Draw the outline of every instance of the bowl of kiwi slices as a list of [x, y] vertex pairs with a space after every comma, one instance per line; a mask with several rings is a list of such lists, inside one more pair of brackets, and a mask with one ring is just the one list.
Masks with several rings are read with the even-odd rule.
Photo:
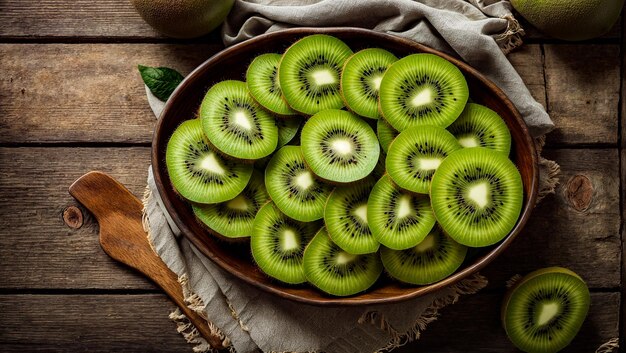
[[258, 36], [216, 54], [193, 71], [172, 94], [157, 125], [152, 146], [152, 162], [156, 184], [163, 204], [184, 236], [219, 266], [239, 279], [284, 298], [317, 305], [359, 305], [396, 302], [430, 293], [461, 280], [483, 268], [507, 248], [524, 227], [536, 202], [538, 174], [537, 154], [532, 139], [518, 111], [502, 91], [473, 68], [459, 60], [409, 40], [367, 30], [352, 28], [296, 28]]

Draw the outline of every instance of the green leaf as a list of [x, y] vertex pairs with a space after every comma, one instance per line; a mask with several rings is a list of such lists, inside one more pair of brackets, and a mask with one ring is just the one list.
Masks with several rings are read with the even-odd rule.
[[137, 65], [144, 82], [153, 94], [162, 101], [166, 101], [175, 89], [180, 83], [184, 77], [175, 70], [164, 67], [149, 67], [141, 65]]

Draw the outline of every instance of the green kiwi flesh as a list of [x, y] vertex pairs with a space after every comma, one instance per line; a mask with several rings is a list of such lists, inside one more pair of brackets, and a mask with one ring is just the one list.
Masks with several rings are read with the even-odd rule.
[[299, 40], [286, 50], [279, 64], [278, 74], [281, 89], [285, 99], [291, 107], [297, 111], [308, 115], [312, 115], [324, 109], [338, 109], [344, 106], [340, 94], [340, 74], [345, 61], [353, 54], [352, 50], [343, 42], [337, 38], [326, 35], [319, 34], [308, 36]]
[[430, 194], [433, 211], [443, 230], [459, 243], [472, 247], [480, 247], [492, 245], [506, 237], [516, 224], [520, 214], [523, 201], [523, 187], [520, 174], [515, 165], [504, 155], [494, 150], [480, 147], [460, 149], [447, 157], [441, 164], [432, 178]]
[[282, 56], [275, 53], [267, 53], [256, 57], [249, 65], [246, 74], [246, 83], [252, 97], [264, 108], [277, 115], [286, 116], [296, 115], [298, 113], [290, 108], [286, 101], [282, 98], [282, 92], [278, 78], [278, 66]]
[[266, 168], [265, 175], [266, 188], [271, 198], [279, 209], [288, 216], [297, 220], [307, 222], [322, 219], [324, 215], [324, 209], [327, 199], [333, 188], [325, 183], [318, 180], [306, 164], [300, 146], [284, 146], [277, 152], [273, 156]]
[[508, 156], [511, 145], [511, 134], [506, 124], [498, 114], [492, 110], [484, 106], [473, 103], [468, 103], [464, 110], [456, 121], [447, 128], [457, 139], [462, 146], [466, 148], [477, 147], [491, 148]]
[[345, 251], [352, 254], [363, 254], [376, 252], [380, 245], [369, 229], [367, 217], [367, 205], [369, 194], [375, 182], [374, 179], [369, 178], [364, 181], [344, 186], [337, 186], [328, 198], [324, 212], [324, 220], [328, 234], [335, 244], [336, 244]]
[[379, 119], [378, 102], [378, 94], [380, 83], [385, 72], [389, 66], [398, 60], [394, 55], [385, 50], [377, 48], [370, 48], [359, 51], [353, 55], [346, 61], [341, 74], [341, 93], [348, 109], [361, 116], [373, 119]]
[[451, 153], [462, 148], [455, 137], [445, 129], [434, 126], [419, 126], [406, 129], [397, 136], [390, 145], [386, 160], [386, 168], [387, 172], [394, 182], [400, 187], [413, 192], [428, 194], [432, 177], [443, 160]]
[[389, 147], [391, 143], [397, 136], [400, 133], [385, 121], [382, 119], [377, 120], [377, 135], [381, 146], [384, 152], [388, 154]]
[[379, 105], [383, 118], [392, 126], [400, 132], [409, 127], [424, 125], [435, 125], [446, 128], [462, 113], [469, 96], [469, 91], [467, 83], [461, 71], [452, 63], [436, 55], [430, 54], [412, 54], [401, 59], [389, 67], [381, 82], [379, 93]]
[[275, 119], [275, 124], [278, 129], [278, 136], [277, 149], [278, 149], [292, 141], [296, 135], [297, 135], [303, 119], [300, 117], [288, 117], [290, 118], [283, 119], [279, 118]]
[[243, 191], [252, 175], [252, 165], [245, 165], [222, 157], [210, 144], [202, 130], [201, 121], [197, 119], [185, 121], [174, 131], [166, 147], [166, 164], [170, 180], [174, 188], [181, 196], [190, 201], [200, 203], [216, 203], [226, 201], [235, 197]]
[[300, 222], [292, 219], [283, 214], [271, 200], [261, 207], [254, 220], [250, 243], [254, 260], [264, 273], [283, 282], [293, 284], [302, 283], [306, 281], [302, 263], [304, 248], [321, 226], [319, 222]]
[[201, 104], [199, 114], [202, 121], [203, 129], [211, 144], [225, 154], [234, 158], [245, 160], [254, 160], [262, 158], [270, 154], [276, 149], [278, 141], [278, 129], [275, 123], [274, 117], [261, 108], [253, 99], [248, 90], [245, 82], [233, 80], [226, 80], [213, 85], [206, 94]]
[[314, 173], [323, 179], [340, 183], [347, 183], [362, 179], [369, 175], [375, 167], [379, 159], [380, 147], [376, 134], [368, 124], [357, 116], [349, 112], [341, 110], [329, 109], [318, 113], [308, 119], [302, 129], [301, 136], [302, 153], [308, 165]]
[[269, 196], [265, 188], [263, 175], [259, 172], [255, 170], [248, 184], [241, 193], [231, 200], [214, 204], [193, 204], [192, 209], [197, 218], [213, 232], [226, 238], [234, 238], [249, 237], [252, 231], [252, 226], [255, 216], [262, 205], [269, 201]]
[[383, 267], [377, 253], [358, 255], [348, 253], [336, 245], [329, 237], [325, 228], [321, 228], [305, 249], [303, 262], [305, 275], [308, 281], [326, 293], [337, 296], [349, 296], [366, 290], [374, 284], [382, 272]]
[[367, 212], [368, 224], [373, 235], [382, 245], [395, 250], [403, 250], [417, 245], [426, 237], [435, 224], [435, 217], [430, 206], [428, 195], [414, 194], [403, 190], [393, 183], [389, 175], [384, 175], [374, 186], [368, 199]]
[[403, 282], [419, 285], [424, 285], [433, 283], [441, 280], [447, 277], [456, 271], [464, 261], [467, 251], [467, 247], [459, 244], [440, 230], [436, 225], [422, 242], [413, 247], [403, 250], [394, 250], [384, 247], [381, 248], [380, 254], [383, 265], [389, 275]]
[[505, 331], [514, 345], [524, 352], [543, 353], [555, 353], [569, 345], [579, 331], [586, 317], [590, 304], [590, 292], [585, 282], [576, 274], [568, 269], [557, 267], [552, 267], [535, 271], [524, 277], [509, 290], [502, 305], [502, 320]]

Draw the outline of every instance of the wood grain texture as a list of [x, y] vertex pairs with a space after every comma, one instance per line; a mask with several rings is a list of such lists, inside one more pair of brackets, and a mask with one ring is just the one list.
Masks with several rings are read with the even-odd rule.
[[221, 45], [119, 44], [0, 44], [0, 70], [3, 74], [0, 80], [0, 143], [90, 142], [147, 143], [151, 141], [155, 118], [148, 105], [142, 80], [137, 69], [138, 64], [153, 66], [169, 66], [186, 74], [202, 62], [221, 49]]
[[619, 45], [591, 45], [573, 44], [571, 45], [545, 45], [545, 63], [548, 112], [557, 126], [556, 130], [547, 137], [551, 143], [578, 144], [593, 144], [597, 143], [612, 144], [617, 144], [618, 108], [620, 85], [620, 50]]

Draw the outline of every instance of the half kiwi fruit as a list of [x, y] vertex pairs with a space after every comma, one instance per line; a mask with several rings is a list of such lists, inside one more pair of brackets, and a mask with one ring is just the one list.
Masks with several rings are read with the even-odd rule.
[[348, 253], [336, 245], [329, 237], [325, 228], [321, 228], [305, 249], [303, 262], [305, 275], [308, 281], [326, 293], [338, 296], [349, 296], [364, 291], [373, 285], [381, 274], [383, 267], [377, 253], [358, 255]]
[[524, 352], [543, 353], [555, 353], [569, 345], [579, 331], [586, 317], [590, 304], [590, 292], [585, 282], [575, 273], [567, 269], [558, 267], [551, 267], [532, 272], [523, 278], [513, 287], [508, 291], [502, 306], [502, 320], [505, 331], [514, 345]]
[[377, 120], [377, 135], [381, 146], [384, 152], [388, 154], [389, 147], [391, 143], [397, 136], [400, 133], [385, 121], [382, 119]]
[[201, 121], [197, 119], [185, 121], [174, 131], [166, 147], [166, 165], [170, 179], [175, 190], [187, 200], [199, 203], [216, 203], [230, 200], [242, 192], [250, 180], [253, 169], [252, 165], [247, 165], [223, 158], [210, 144], [203, 132]]
[[469, 91], [467, 83], [461, 71], [452, 63], [436, 55], [430, 54], [412, 54], [401, 59], [389, 67], [380, 84], [379, 99], [380, 110], [384, 119], [400, 132], [409, 127], [425, 125], [435, 125], [446, 128], [462, 113], [469, 96]]
[[362, 179], [369, 175], [375, 167], [379, 159], [380, 149], [376, 134], [368, 124], [357, 116], [347, 111], [332, 109], [319, 112], [308, 119], [302, 129], [301, 136], [302, 152], [307, 163], [313, 172], [321, 178], [327, 180], [340, 183], [347, 183]]
[[204, 131], [209, 140], [218, 150], [231, 157], [244, 160], [254, 160], [262, 158], [270, 154], [276, 149], [278, 141], [278, 129], [275, 123], [274, 117], [261, 108], [253, 99], [248, 90], [245, 82], [233, 80], [226, 80], [213, 85], [206, 94], [201, 104], [199, 113]]
[[493, 149], [502, 153], [508, 156], [511, 145], [511, 134], [506, 124], [498, 114], [492, 110], [484, 106], [469, 102], [457, 120], [447, 128], [458, 140], [461, 145], [466, 148], [477, 147], [483, 147]]
[[297, 111], [308, 115], [312, 115], [324, 109], [337, 109], [343, 107], [343, 102], [340, 95], [340, 79], [341, 71], [345, 61], [354, 53], [343, 41], [331, 36], [319, 34], [305, 37], [290, 46], [283, 55], [279, 65], [279, 81], [284, 97], [290, 106]]
[[459, 244], [440, 230], [436, 225], [422, 242], [413, 247], [403, 250], [394, 250], [384, 247], [381, 248], [380, 254], [384, 267], [390, 276], [404, 282], [412, 284], [423, 285], [430, 284], [441, 280], [447, 277], [456, 271], [464, 261], [467, 251], [467, 247]]
[[433, 227], [436, 221], [427, 195], [414, 194], [403, 190], [393, 183], [389, 175], [384, 175], [375, 185], [372, 189], [368, 200], [367, 213], [368, 224], [373, 235], [380, 243], [389, 248], [399, 250], [410, 248], [420, 243], [428, 234]]
[[443, 230], [459, 243], [472, 247], [480, 247], [492, 245], [503, 239], [514, 227], [519, 217], [523, 201], [523, 188], [521, 176], [515, 165], [503, 154], [494, 150], [480, 147], [462, 149], [453, 153], [442, 162], [432, 178], [430, 194], [433, 211]]
[[286, 101], [282, 98], [282, 92], [278, 78], [278, 65], [282, 56], [274, 53], [267, 53], [256, 57], [250, 64], [246, 72], [246, 83], [252, 97], [263, 107], [269, 111], [277, 115], [286, 116], [297, 115], [297, 112], [290, 108]]
[[333, 188], [325, 183], [318, 180], [306, 164], [300, 146], [284, 146], [277, 152], [273, 156], [266, 168], [265, 175], [265, 180], [267, 191], [278, 208], [288, 216], [297, 220], [307, 222], [322, 219], [324, 215], [324, 209], [327, 199]]
[[341, 75], [341, 94], [345, 102], [348, 109], [361, 116], [373, 119], [379, 119], [378, 102], [378, 93], [383, 75], [389, 66], [398, 60], [394, 55], [387, 51], [379, 48], [368, 48], [360, 51], [348, 58], [344, 65]]
[[390, 145], [386, 160], [386, 169], [388, 174], [397, 185], [412, 192], [428, 194], [432, 177], [443, 160], [451, 153], [462, 148], [454, 136], [443, 128], [432, 126], [419, 126], [406, 129], [397, 136]]
[[306, 281], [302, 263], [304, 249], [309, 242], [320, 228], [320, 222], [299, 222], [288, 217], [279, 210], [271, 200], [261, 208], [254, 219], [250, 245], [254, 260], [264, 273], [283, 282], [293, 284], [302, 283]]

